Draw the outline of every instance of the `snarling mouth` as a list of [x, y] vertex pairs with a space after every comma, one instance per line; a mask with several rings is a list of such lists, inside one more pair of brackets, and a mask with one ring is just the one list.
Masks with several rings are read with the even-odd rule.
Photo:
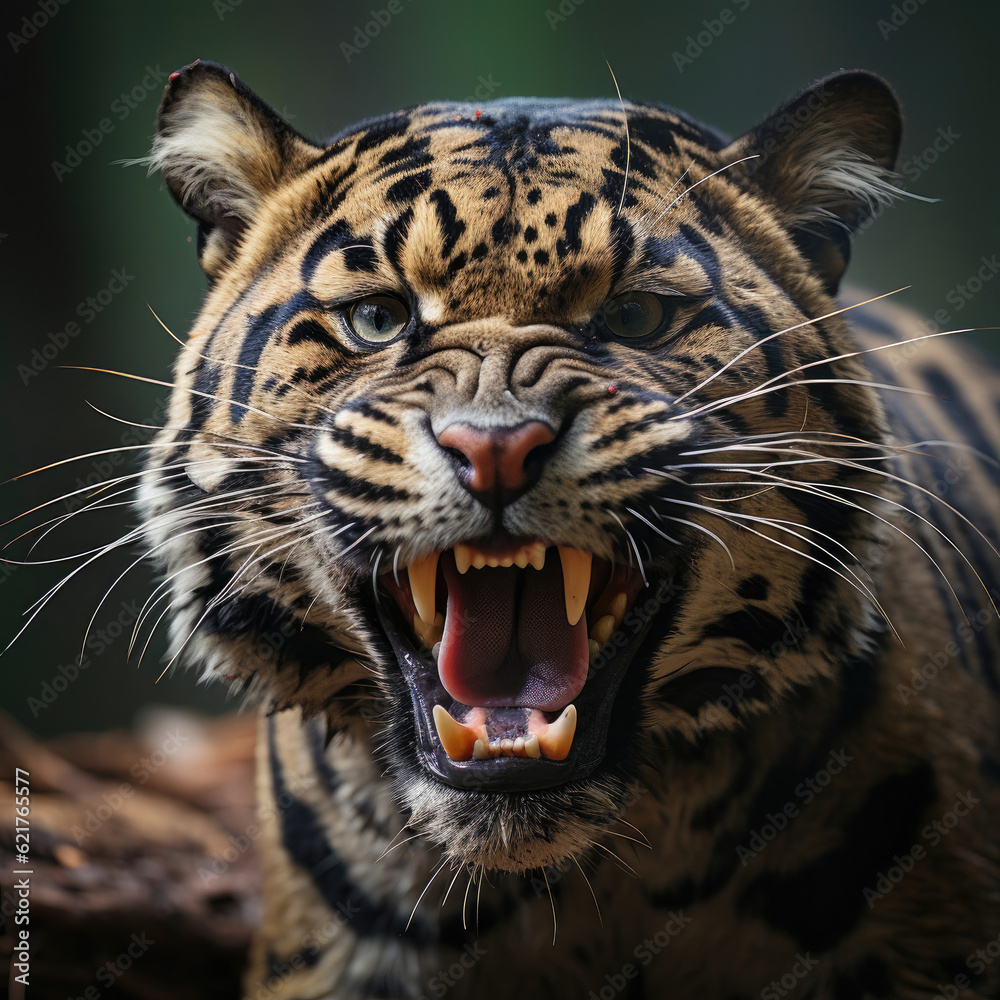
[[633, 608], [644, 581], [634, 568], [615, 566], [591, 553], [538, 540], [504, 541], [460, 545], [416, 559], [378, 578], [395, 602], [379, 601], [379, 618], [392, 645], [414, 707], [418, 748], [424, 764], [442, 781], [463, 788], [487, 786], [512, 790], [546, 787], [585, 776], [603, 759], [611, 710], [625, 668], [656, 615]]

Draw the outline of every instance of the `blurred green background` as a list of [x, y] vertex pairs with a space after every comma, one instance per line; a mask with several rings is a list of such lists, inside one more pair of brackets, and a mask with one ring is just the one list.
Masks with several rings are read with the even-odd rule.
[[[907, 113], [901, 186], [940, 202], [908, 201], [887, 212], [856, 242], [853, 281], [878, 292], [912, 284], [903, 299], [929, 315], [944, 308], [955, 326], [1000, 322], [1000, 279], [969, 299], [955, 290], [1000, 250], [996, 71], [1000, 5], [990, 1], [945, 4], [940, 0], [816, 3], [768, 0], [695, 3], [517, 0], [488, 4], [393, 0], [401, 9], [384, 24], [369, 24], [389, 0], [266, 3], [261, 0], [176, 0], [138, 4], [78, 0], [16, 0], [0, 15], [4, 108], [0, 226], [2, 478], [77, 454], [136, 442], [134, 429], [101, 416], [88, 403], [135, 423], [157, 422], [162, 388], [58, 365], [84, 365], [167, 379], [175, 346], [148, 309], [182, 337], [197, 310], [204, 283], [195, 261], [192, 227], [157, 180], [119, 162], [146, 154], [164, 75], [200, 56], [228, 64], [300, 131], [319, 138], [363, 117], [433, 98], [483, 99], [514, 95], [613, 96], [608, 59], [627, 98], [669, 103], [734, 134], [741, 132], [811, 80], [841, 67], [864, 67], [884, 75], [897, 89]], [[96, 603], [133, 558], [122, 556], [102, 560], [74, 578], [0, 660], [0, 704], [35, 731], [46, 734], [124, 724], [143, 703], [196, 704], [212, 712], [225, 706], [221, 693], [198, 686], [194, 676], [172, 672], [159, 681], [163, 641], [155, 635], [140, 667], [126, 655], [136, 612], [150, 590], [150, 574], [139, 566], [114, 589], [94, 619], [95, 634], [84, 669], [73, 666]], [[1, 520], [109, 473], [132, 471], [128, 453], [59, 467], [0, 487]], [[23, 623], [22, 614], [71, 564], [0, 568], [0, 634], [5, 645]], [[113, 538], [135, 522], [127, 506], [101, 516], [81, 515], [38, 547], [36, 557], [57, 558]], [[2, 528], [2, 542], [45, 517], [42, 511]], [[22, 540], [6, 551], [21, 559], [28, 548]], [[59, 334], [76, 320], [78, 335]]]

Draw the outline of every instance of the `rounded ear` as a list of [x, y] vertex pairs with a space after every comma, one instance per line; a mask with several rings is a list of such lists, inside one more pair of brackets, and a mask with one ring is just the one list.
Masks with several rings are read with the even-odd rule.
[[199, 223], [198, 245], [200, 265], [210, 277], [216, 277], [231, 257], [244, 229], [256, 216], [264, 200], [286, 180], [306, 169], [325, 151], [303, 138], [226, 67], [200, 60], [171, 74], [158, 110], [154, 143], [148, 162], [150, 173], [160, 171], [178, 204]]
[[831, 293], [836, 291], [850, 255], [851, 238], [856, 228], [903, 192], [891, 184], [901, 136], [901, 109], [893, 91], [883, 79], [866, 71], [845, 71], [825, 77], [778, 108], [772, 115], [729, 145], [721, 154], [731, 162], [746, 156], [756, 156], [738, 168], [750, 186], [770, 202]]

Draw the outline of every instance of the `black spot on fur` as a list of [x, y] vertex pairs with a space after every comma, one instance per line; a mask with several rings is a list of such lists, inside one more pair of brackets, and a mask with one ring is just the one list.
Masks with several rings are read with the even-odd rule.
[[378, 270], [378, 260], [369, 237], [358, 237], [350, 246], [346, 246], [343, 251], [343, 260], [345, 268], [349, 271], [358, 272], [373, 272]]
[[541, 191], [538, 187], [534, 187], [527, 193], [526, 200], [529, 205], [534, 205], [541, 199]]
[[584, 222], [596, 204], [596, 200], [593, 195], [588, 192], [584, 191], [576, 203], [567, 209], [564, 227], [563, 239], [557, 240], [556, 247], [557, 255], [561, 261], [569, 252], [579, 250], [582, 245], [580, 239], [580, 231]]
[[528, 256], [526, 251], [522, 249], [517, 252], [516, 258], [519, 262], [523, 263], [527, 261]]
[[759, 701], [765, 697], [762, 683], [746, 671], [729, 667], [705, 667], [673, 680], [669, 679], [658, 686], [656, 694], [659, 700], [672, 705], [693, 716], [706, 704], [721, 700], [726, 694], [733, 705], [739, 701]]
[[480, 241], [473, 249], [471, 253], [471, 260], [477, 260], [485, 257], [488, 252], [488, 248], [486, 244]]
[[443, 259], [447, 259], [451, 254], [457, 241], [466, 229], [465, 223], [457, 217], [457, 211], [454, 204], [446, 191], [442, 189], [436, 189], [429, 195], [429, 199], [434, 205], [444, 239], [441, 253]]
[[383, 146], [393, 138], [405, 135], [410, 123], [410, 117], [405, 113], [397, 113], [385, 117], [369, 126], [359, 140], [354, 154], [359, 155], [369, 150]]
[[401, 178], [389, 187], [385, 196], [387, 201], [394, 204], [407, 203], [414, 201], [429, 187], [432, 181], [432, 173], [429, 169]]
[[751, 576], [743, 579], [739, 584], [736, 591], [739, 597], [748, 600], [758, 600], [762, 601], [767, 599], [769, 593], [770, 585], [768, 580], [760, 574], [755, 574]]
[[702, 639], [731, 636], [740, 639], [756, 651], [765, 651], [776, 645], [783, 644], [785, 634], [790, 628], [789, 624], [771, 613], [759, 608], [747, 608], [726, 614], [704, 628], [701, 635]]
[[533, 257], [536, 264], [545, 265], [549, 263], [550, 257], [548, 251], [539, 249], [535, 251]]
[[555, 213], [549, 212], [545, 217], [545, 224], [550, 227], [555, 227], [557, 224], [557, 217]]
[[532, 226], [527, 226], [524, 232], [524, 239], [526, 244], [530, 244], [536, 240], [538, 235], [537, 230]]
[[316, 238], [304, 256], [301, 268], [301, 276], [303, 283], [309, 283], [316, 269], [323, 259], [330, 253], [354, 242], [354, 235], [352, 229], [344, 219], [338, 219], [321, 232]]
[[492, 185], [483, 192], [483, 196], [484, 200], [488, 200], [493, 198], [500, 194], [500, 189]]
[[402, 271], [401, 257], [403, 248], [414, 213], [413, 208], [409, 207], [388, 227], [383, 238], [383, 248], [388, 260], [398, 271]]
[[907, 853], [918, 840], [920, 823], [936, 796], [934, 773], [930, 764], [920, 760], [909, 772], [891, 775], [872, 787], [844, 827], [840, 845], [790, 872], [768, 872], [751, 884], [736, 903], [740, 912], [758, 915], [794, 939], [799, 947], [821, 951], [834, 948], [851, 933], [867, 909], [864, 890], [875, 885], [879, 873], [894, 864], [893, 855]]
[[315, 343], [330, 348], [333, 342], [329, 333], [317, 320], [308, 319], [299, 322], [290, 330], [286, 338], [286, 345], [290, 347], [303, 343]]

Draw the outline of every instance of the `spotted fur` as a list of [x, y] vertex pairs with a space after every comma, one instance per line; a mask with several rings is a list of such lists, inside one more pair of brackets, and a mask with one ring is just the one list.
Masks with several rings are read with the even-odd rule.
[[[506, 100], [485, 105], [429, 104], [363, 122], [319, 146], [297, 134], [226, 69], [203, 61], [176, 73], [164, 92], [151, 164], [199, 227], [200, 259], [211, 287], [175, 370], [176, 391], [141, 487], [147, 535], [170, 583], [172, 651], [253, 695], [262, 706], [259, 751], [266, 905], [247, 980], [248, 996], [299, 998], [482, 996], [502, 989], [524, 997], [929, 997], [966, 974], [965, 1000], [998, 995], [998, 963], [975, 969], [966, 960], [1000, 935], [996, 560], [996, 383], [951, 339], [912, 341], [914, 318], [897, 307], [835, 299], [855, 229], [888, 199], [901, 126], [888, 86], [866, 73], [840, 73], [813, 86], [735, 142], [665, 107], [605, 101]], [[418, 751], [431, 738], [378, 616], [394, 566], [498, 532], [581, 549], [643, 577], [623, 628], [621, 677], [587, 680], [607, 687], [601, 754], [562, 783], [520, 788], [439, 778]], [[488, 431], [531, 421], [553, 428], [529, 489], [491, 506], [462, 485], [462, 465], [438, 437], [458, 421]], [[631, 343], [609, 333], [605, 304], [627, 291], [663, 295], [672, 318], [662, 334]], [[386, 346], [360, 343], [344, 317], [352, 302], [390, 294], [410, 312], [404, 334]], [[877, 388], [885, 383], [931, 392], [927, 397]]]

